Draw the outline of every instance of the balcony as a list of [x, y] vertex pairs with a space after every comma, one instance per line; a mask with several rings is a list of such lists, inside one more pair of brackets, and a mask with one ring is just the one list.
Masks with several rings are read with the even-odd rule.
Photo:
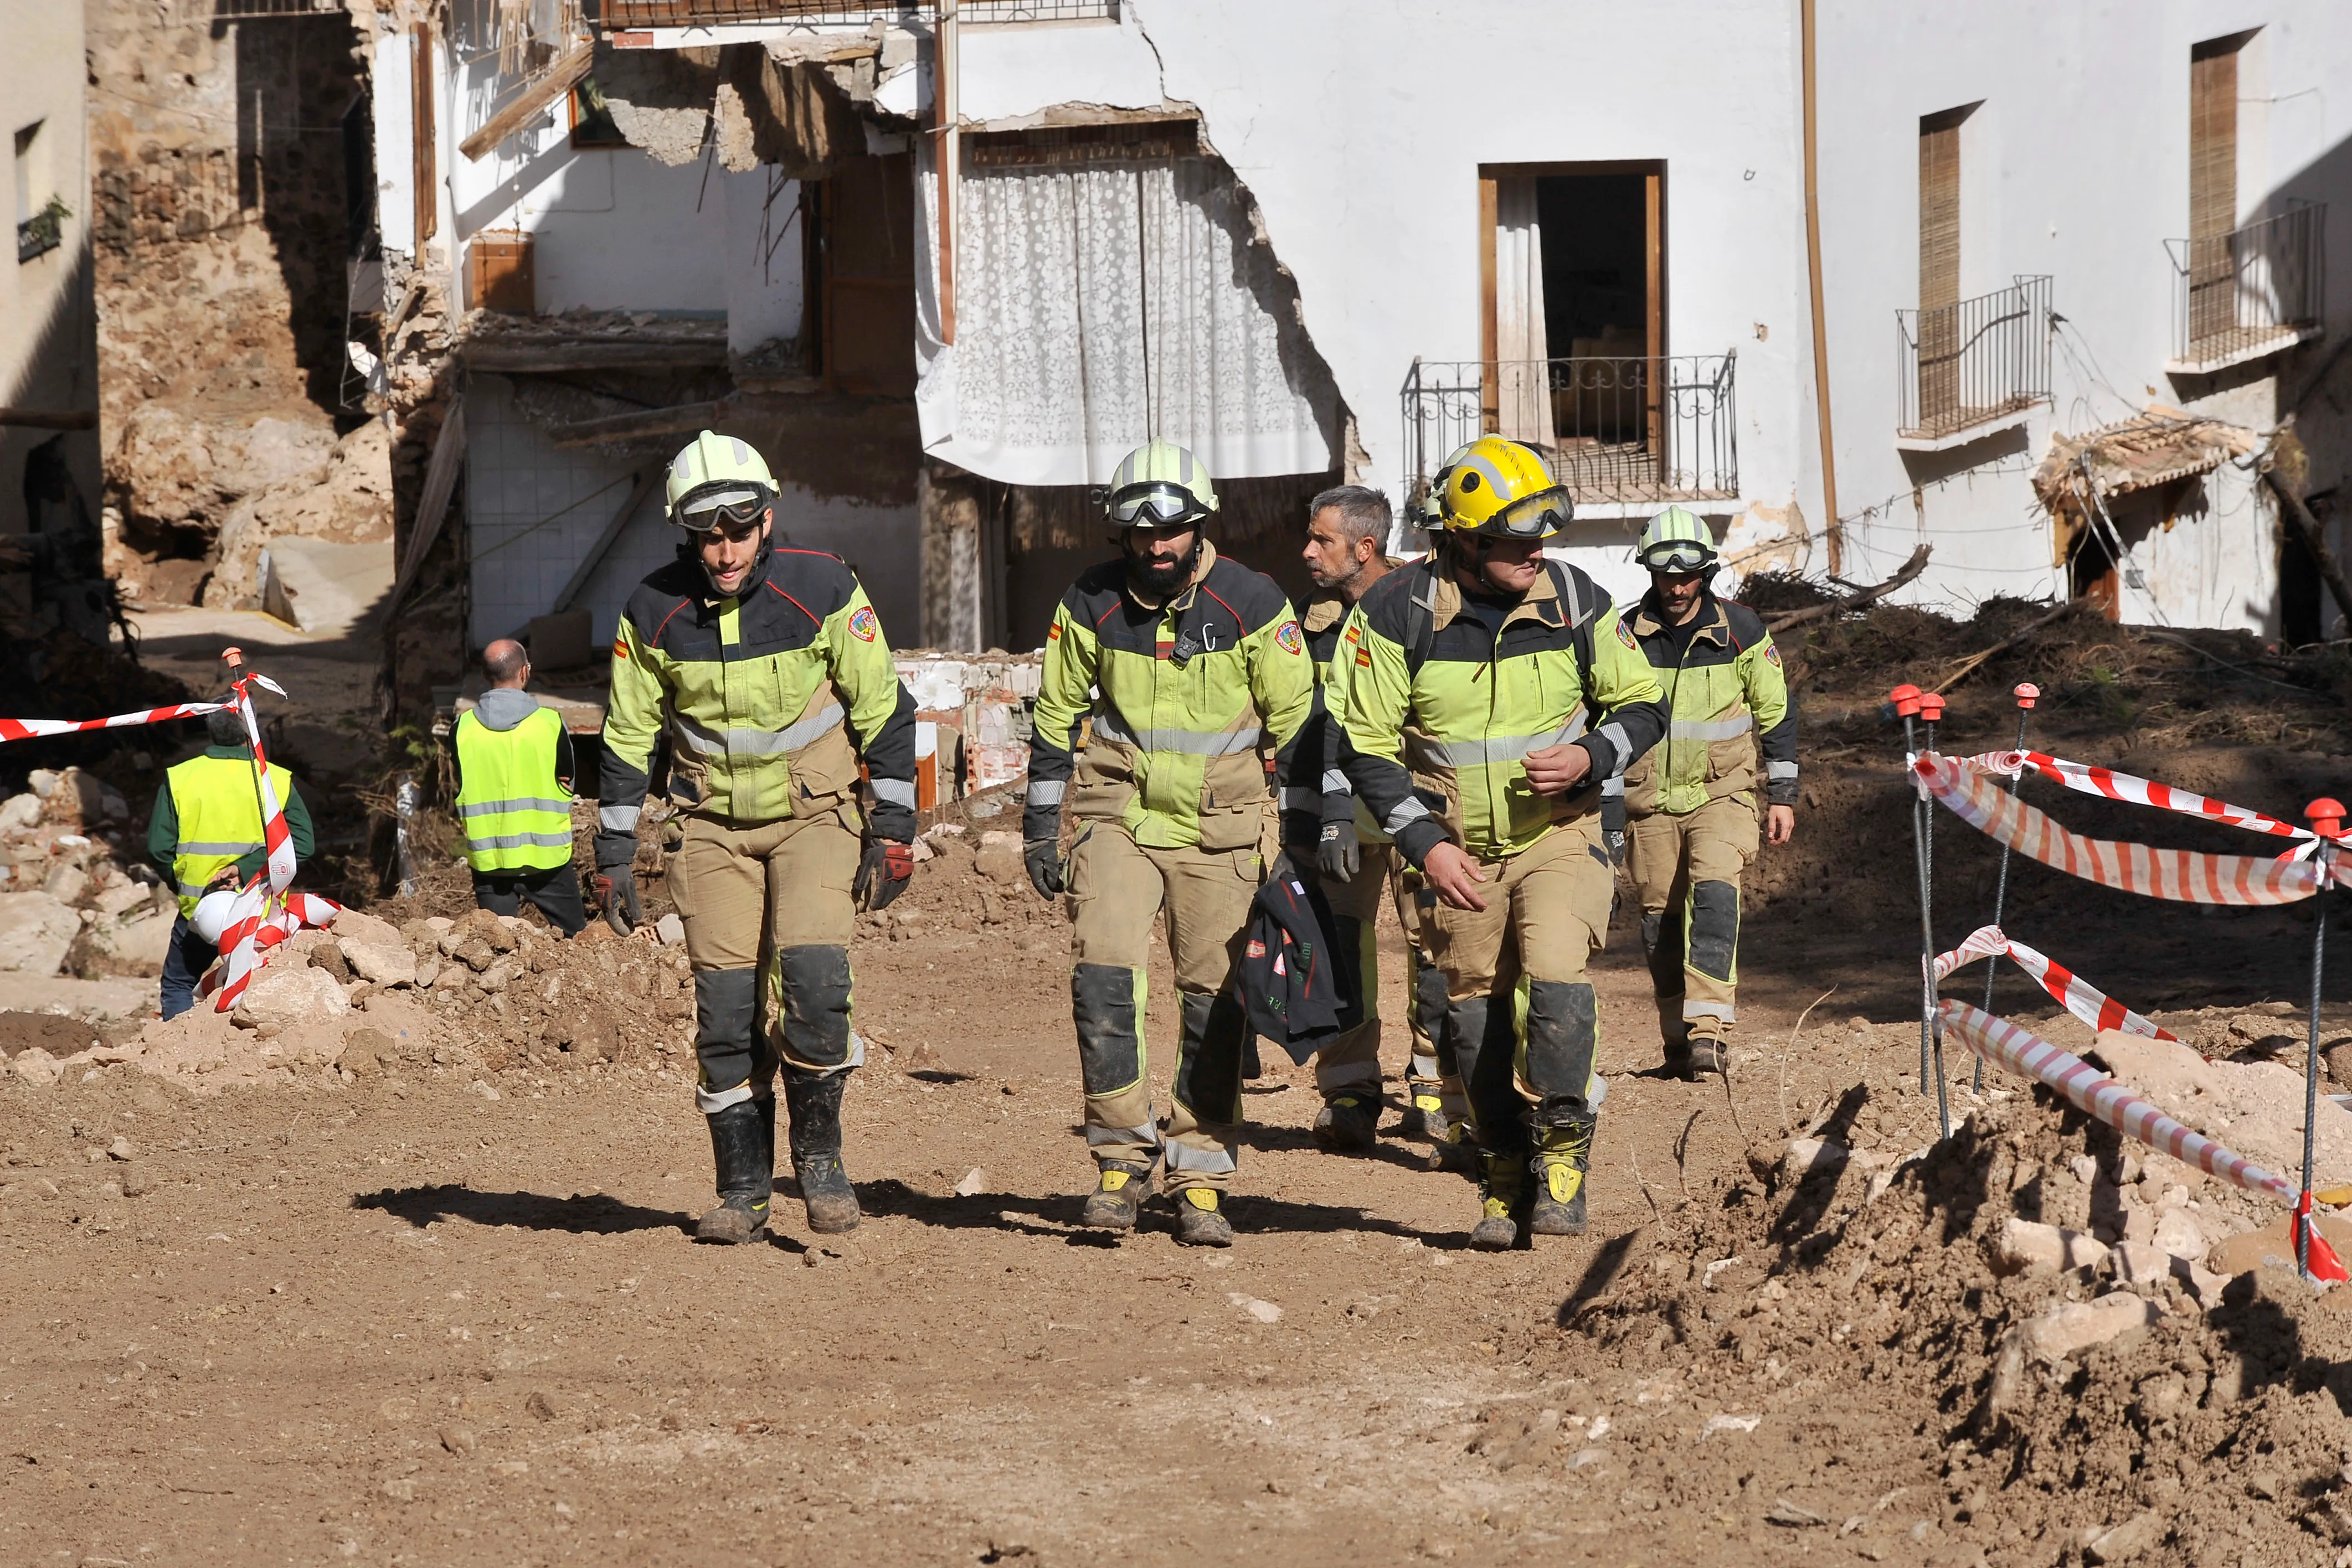
[[16, 225], [17, 261], [21, 265], [59, 246], [62, 242], [62, 221], [72, 214], [60, 199], [53, 197], [43, 209]]
[[2166, 242], [2174, 270], [2174, 356], [2166, 366], [2168, 374], [2204, 375], [2277, 353], [2320, 334], [2324, 330], [2325, 204], [2296, 205], [2277, 215], [2221, 235]]
[[1948, 450], [2023, 424], [2032, 407], [2050, 399], [2050, 276], [2019, 276], [2009, 287], [1945, 306], [1898, 311], [1898, 449], [1925, 452]]
[[1535, 447], [1584, 516], [1635, 516], [1670, 502], [1734, 498], [1738, 495], [1735, 393], [1736, 353], [1711, 356], [1587, 358], [1500, 362], [1415, 361], [1402, 389], [1406, 495], [1417, 495], [1454, 448], [1484, 434], [1500, 434]]
[[[594, 7], [595, 21], [608, 29], [645, 29], [783, 22], [809, 25], [866, 25], [874, 20], [931, 21], [937, 16], [933, 0], [884, 0], [861, 5], [855, 0], [600, 0]], [[956, 12], [962, 25], [980, 26], [1046, 21], [1118, 20], [1119, 0], [961, 0]]]

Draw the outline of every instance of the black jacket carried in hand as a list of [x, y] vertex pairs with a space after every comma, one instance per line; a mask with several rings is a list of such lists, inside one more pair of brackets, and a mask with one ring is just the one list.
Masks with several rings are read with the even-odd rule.
[[1253, 1031], [1281, 1045], [1296, 1063], [1304, 1064], [1316, 1050], [1356, 1021], [1342, 1015], [1340, 977], [1328, 935], [1332, 924], [1321, 891], [1282, 861], [1256, 894], [1234, 980]]

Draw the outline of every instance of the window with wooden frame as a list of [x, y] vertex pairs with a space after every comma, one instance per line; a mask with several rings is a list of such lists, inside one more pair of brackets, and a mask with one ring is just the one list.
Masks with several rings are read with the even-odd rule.
[[570, 144], [575, 149], [583, 150], [624, 148], [629, 145], [611, 113], [593, 75], [583, 78], [569, 93]]
[[2231, 235], [2237, 226], [2237, 170], [2239, 138], [2239, 56], [2252, 34], [2241, 34], [2193, 45], [2190, 60], [2189, 185], [2189, 236], [2188, 243], [2189, 338], [2192, 343], [2210, 341], [2227, 335], [2237, 321], [2237, 287]]
[[1918, 174], [1917, 420], [1921, 428], [1941, 430], [1958, 423], [1963, 397], [1961, 357], [1964, 346], [1961, 302], [1962, 187], [1962, 124], [1977, 106], [1969, 105], [1921, 117], [1918, 125], [1917, 162]]

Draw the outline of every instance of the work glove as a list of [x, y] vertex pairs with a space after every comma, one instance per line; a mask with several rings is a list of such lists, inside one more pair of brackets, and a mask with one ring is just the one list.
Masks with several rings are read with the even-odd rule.
[[884, 909], [902, 892], [911, 878], [914, 862], [909, 843], [876, 836], [869, 838], [852, 890], [857, 909], [867, 912]]
[[1357, 831], [1353, 821], [1333, 821], [1322, 824], [1318, 852], [1318, 864], [1324, 877], [1333, 881], [1352, 881], [1361, 867], [1361, 854]]
[[642, 908], [635, 883], [634, 866], [637, 844], [635, 833], [599, 832], [594, 841], [596, 870], [590, 882], [595, 906], [618, 935], [628, 936], [643, 922]]
[[1024, 842], [1024, 861], [1032, 884], [1041, 898], [1051, 899], [1066, 891], [1066, 869], [1056, 839], [1034, 839]]

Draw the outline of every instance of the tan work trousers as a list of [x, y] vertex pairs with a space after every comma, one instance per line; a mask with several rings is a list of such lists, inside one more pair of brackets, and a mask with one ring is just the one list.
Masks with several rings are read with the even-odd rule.
[[779, 953], [806, 947], [847, 948], [856, 923], [851, 890], [861, 856], [861, 839], [853, 808], [840, 807], [819, 814], [748, 827], [732, 827], [695, 816], [684, 819], [684, 838], [668, 873], [668, 891], [685, 926], [688, 959], [696, 972], [761, 968], [764, 1003], [761, 1039], [786, 1061], [807, 1070], [826, 1071], [863, 1064], [863, 1047], [852, 1033], [847, 1061], [796, 1061], [783, 1039], [783, 977]]
[[[1378, 952], [1375, 931], [1381, 893], [1390, 892], [1408, 952], [1411, 1045], [1407, 1073], [1411, 1092], [1443, 1092], [1450, 1120], [1460, 1120], [1459, 1086], [1448, 1063], [1442, 1068], [1434, 1039], [1442, 1030], [1444, 997], [1425, 957], [1423, 880], [1391, 842], [1368, 841], [1360, 845], [1360, 865], [1355, 876], [1345, 881], [1324, 876], [1319, 883], [1335, 921], [1353, 924], [1357, 950], [1353, 956], [1362, 998], [1362, 1020], [1318, 1051], [1316, 1085], [1326, 1098], [1358, 1089], [1377, 1095], [1381, 1082]], [[1346, 940], [1341, 932], [1333, 932], [1334, 941]]]
[[[1097, 821], [1085, 826], [1073, 846], [1066, 873], [1073, 920], [1073, 1001], [1085, 1087], [1085, 1126], [1096, 1160], [1150, 1166], [1155, 1154], [1165, 1155], [1168, 1190], [1226, 1186], [1235, 1168], [1234, 1142], [1241, 1119], [1241, 1066], [1248, 1023], [1229, 985], [1265, 864], [1256, 847], [1225, 852], [1141, 847], [1120, 823]], [[1164, 1129], [1154, 1123], [1144, 1034], [1149, 940], [1152, 921], [1165, 912], [1181, 1019], [1179, 1057]]]
[[1628, 866], [1642, 910], [1642, 929], [1664, 1034], [1670, 1044], [1692, 1036], [1724, 1040], [1736, 1016], [1737, 956], [1741, 911], [1741, 876], [1758, 853], [1760, 831], [1753, 794], [1740, 790], [1679, 815], [1658, 812], [1628, 820]]
[[1597, 811], [1556, 826], [1531, 848], [1501, 861], [1481, 861], [1483, 911], [1465, 911], [1438, 903], [1428, 913], [1426, 930], [1431, 957], [1445, 976], [1449, 998], [1449, 1026], [1480, 1144], [1491, 1155], [1525, 1146], [1528, 1106], [1555, 1120], [1588, 1116], [1601, 1094], [1593, 1066], [1598, 1018], [1586, 969], [1591, 954], [1604, 946], [1615, 878]]

